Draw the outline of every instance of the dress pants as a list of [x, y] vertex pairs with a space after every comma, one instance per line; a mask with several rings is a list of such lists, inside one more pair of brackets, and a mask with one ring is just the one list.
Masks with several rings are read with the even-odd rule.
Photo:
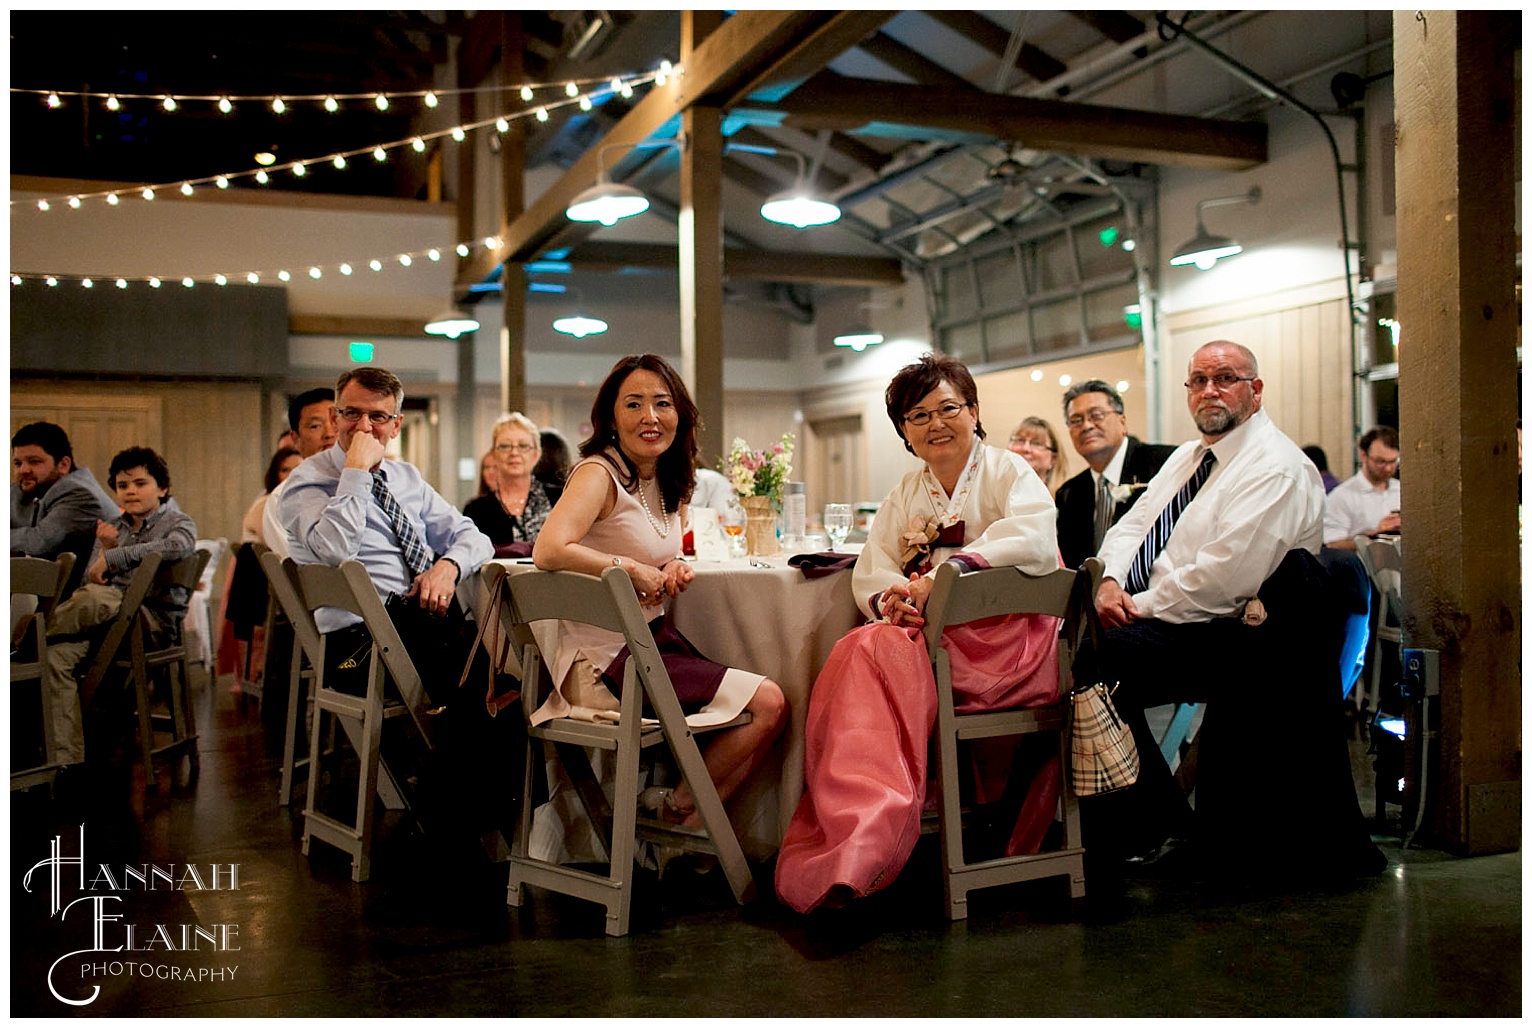
[[122, 592], [110, 585], [87, 583], [56, 607], [48, 623], [48, 654], [44, 676], [54, 712], [50, 728], [57, 762], [75, 764], [84, 760], [84, 734], [76, 667], [88, 655], [93, 639], [93, 630], [114, 620], [121, 608]]

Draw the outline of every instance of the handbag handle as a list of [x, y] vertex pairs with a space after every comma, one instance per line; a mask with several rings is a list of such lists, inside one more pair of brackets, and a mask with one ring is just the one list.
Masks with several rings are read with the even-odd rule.
[[[1104, 632], [1095, 604], [1091, 573], [1084, 565], [1077, 569], [1073, 588], [1072, 603], [1084, 625], [1083, 633], [1078, 625], [1074, 630], [1074, 644], [1077, 657], [1082, 635], [1088, 635], [1094, 664], [1099, 662], [1104, 644]], [[1074, 687], [1075, 692], [1090, 688], [1093, 683], [1087, 682], [1083, 683], [1077, 682]]]

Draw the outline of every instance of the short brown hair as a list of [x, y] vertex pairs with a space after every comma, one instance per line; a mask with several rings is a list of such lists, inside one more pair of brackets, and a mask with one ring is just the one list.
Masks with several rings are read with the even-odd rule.
[[392, 395], [396, 402], [396, 413], [402, 412], [404, 389], [401, 381], [393, 372], [378, 367], [366, 366], [359, 368], [349, 369], [338, 377], [335, 389], [335, 398], [337, 402], [344, 388], [353, 381], [371, 393]]
[[[910, 453], [915, 452], [905, 437], [904, 416], [918, 401], [945, 381], [958, 391], [969, 406], [977, 405], [977, 388], [971, 374], [962, 362], [944, 353], [932, 353], [922, 356], [920, 360], [903, 368], [894, 376], [885, 392], [886, 409], [890, 419]], [[981, 439], [985, 439], [985, 432], [976, 415], [976, 435]]]

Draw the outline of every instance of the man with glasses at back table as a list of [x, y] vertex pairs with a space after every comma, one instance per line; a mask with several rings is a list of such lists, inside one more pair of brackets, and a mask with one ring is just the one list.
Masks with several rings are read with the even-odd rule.
[[1123, 401], [1115, 389], [1102, 380], [1087, 380], [1071, 386], [1062, 398], [1065, 423], [1075, 450], [1085, 459], [1089, 467], [1060, 486], [1056, 495], [1058, 540], [1065, 567], [1076, 568], [1096, 552], [1108, 529], [1125, 515], [1176, 448], [1172, 446], [1143, 443], [1128, 433]]
[[[444, 666], [428, 649], [444, 637], [462, 638], [463, 611], [453, 603], [460, 578], [475, 573], [494, 552], [489, 539], [427, 483], [417, 468], [403, 461], [383, 459], [387, 445], [399, 434], [404, 387], [397, 377], [385, 369], [365, 366], [342, 373], [335, 388], [339, 432], [335, 445], [306, 461], [289, 475], [281, 500], [281, 516], [292, 558], [299, 564], [320, 563], [337, 566], [350, 559], [361, 562], [386, 605], [434, 702], [440, 703], [452, 687], [468, 655], [465, 647], [455, 666]], [[357, 617], [336, 609], [322, 607], [315, 616], [320, 632], [357, 631]], [[418, 616], [418, 611], [450, 620], [437, 627]], [[434, 682], [432, 672], [439, 671], [444, 678]]]
[[1355, 550], [1354, 537], [1358, 535], [1374, 536], [1399, 533], [1400, 485], [1395, 473], [1401, 464], [1397, 430], [1389, 426], [1378, 426], [1364, 434], [1357, 443], [1363, 467], [1356, 475], [1337, 486], [1326, 498], [1324, 544], [1331, 548]]
[[[1366, 836], [1356, 801], [1340, 726], [1340, 607], [1318, 555], [1325, 498], [1318, 470], [1262, 409], [1263, 385], [1253, 353], [1238, 344], [1219, 340], [1197, 349], [1188, 366], [1188, 407], [1201, 437], [1178, 448], [1146, 488], [1142, 499], [1107, 533], [1099, 552], [1105, 568], [1096, 603], [1106, 634], [1100, 653], [1081, 662], [1095, 680], [1121, 683], [1113, 698], [1136, 741], [1142, 767], [1137, 783], [1122, 793], [1088, 799], [1082, 807], [1089, 846], [1108, 857], [1139, 858], [1155, 854], [1166, 837], [1198, 840], [1201, 857], [1221, 872], [1241, 872], [1254, 860], [1280, 861], [1280, 871], [1344, 875], [1381, 871], [1382, 857]], [[1144, 708], [1172, 702], [1209, 702], [1206, 723], [1206, 738], [1198, 771], [1198, 833], [1188, 805], [1146, 724]], [[1275, 837], [1264, 851], [1249, 852], [1251, 818]]]

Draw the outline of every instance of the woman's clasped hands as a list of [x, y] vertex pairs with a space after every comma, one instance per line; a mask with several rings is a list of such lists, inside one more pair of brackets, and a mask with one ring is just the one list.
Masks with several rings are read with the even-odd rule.
[[639, 599], [645, 602], [657, 602], [662, 595], [674, 597], [684, 591], [695, 578], [695, 571], [682, 558], [674, 558], [658, 568], [645, 564], [630, 563], [626, 565]]
[[913, 572], [907, 582], [896, 583], [884, 591], [880, 604], [881, 615], [889, 624], [919, 627], [924, 625], [923, 613], [933, 584], [931, 579]]

